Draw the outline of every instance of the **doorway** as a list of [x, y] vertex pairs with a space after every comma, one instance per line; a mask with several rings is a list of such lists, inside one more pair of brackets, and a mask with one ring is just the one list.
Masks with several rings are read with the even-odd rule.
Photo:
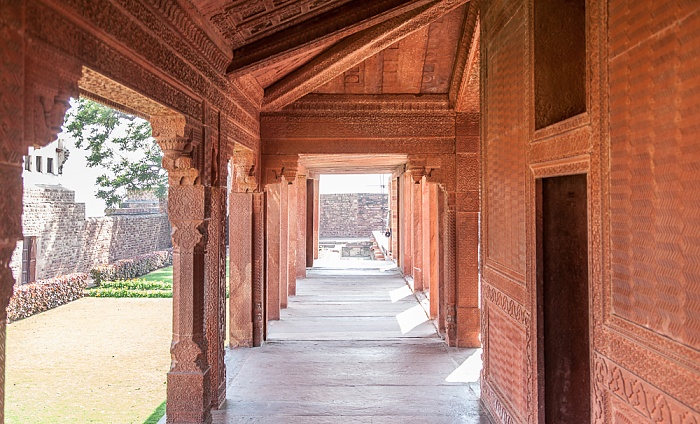
[[537, 275], [538, 283], [538, 330], [539, 408], [540, 424], [578, 424], [590, 422], [590, 374], [588, 276], [588, 251], [587, 180], [585, 174], [540, 179], [537, 184], [538, 194], [538, 241]]

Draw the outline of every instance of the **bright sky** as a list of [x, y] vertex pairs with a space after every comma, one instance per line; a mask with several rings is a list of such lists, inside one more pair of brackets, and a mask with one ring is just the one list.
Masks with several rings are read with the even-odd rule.
[[320, 194], [351, 193], [387, 193], [388, 189], [387, 185], [390, 179], [390, 174], [338, 174], [332, 175], [328, 174], [324, 174], [320, 176], [319, 190]]

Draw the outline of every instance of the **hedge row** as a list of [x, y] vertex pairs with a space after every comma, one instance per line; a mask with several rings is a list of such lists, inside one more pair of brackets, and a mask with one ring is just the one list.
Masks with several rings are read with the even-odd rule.
[[8, 320], [15, 321], [56, 307], [78, 299], [83, 297], [88, 277], [87, 273], [77, 273], [44, 280], [37, 280], [36, 282], [15, 287], [14, 293], [10, 300], [7, 310], [8, 316]]
[[172, 250], [164, 250], [138, 256], [134, 258], [121, 260], [115, 262], [111, 264], [98, 266], [90, 270], [90, 275], [97, 285], [104, 281], [125, 280], [135, 278], [155, 270], [172, 264]]
[[142, 279], [129, 279], [131, 280], [109, 281], [105, 281], [100, 284], [99, 288], [121, 289], [134, 290], [172, 290], [172, 283], [159, 281], [146, 281]]
[[86, 295], [90, 297], [100, 297], [123, 298], [172, 298], [172, 290], [134, 290], [114, 288], [103, 288], [94, 288], [86, 291]]

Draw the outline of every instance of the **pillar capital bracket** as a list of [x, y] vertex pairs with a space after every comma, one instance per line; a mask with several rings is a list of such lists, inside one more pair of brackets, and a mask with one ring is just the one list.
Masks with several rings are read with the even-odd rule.
[[170, 187], [177, 186], [197, 185], [200, 181], [200, 171], [193, 166], [192, 159], [191, 129], [187, 128], [185, 116], [178, 114], [167, 115], [151, 116], [150, 121], [152, 128], [152, 136], [153, 136], [163, 152], [162, 167], [168, 171]]
[[420, 156], [414, 155], [409, 155], [409, 159], [406, 165], [406, 171], [410, 173], [415, 184], [420, 184], [424, 176], [428, 178], [433, 177], [433, 171], [441, 168], [441, 161], [439, 157]]
[[256, 176], [257, 155], [253, 152], [249, 150], [241, 150], [239, 151], [235, 151], [232, 157], [233, 171], [233, 184], [232, 191], [244, 193], [247, 192], [254, 192], [258, 187], [258, 182]]

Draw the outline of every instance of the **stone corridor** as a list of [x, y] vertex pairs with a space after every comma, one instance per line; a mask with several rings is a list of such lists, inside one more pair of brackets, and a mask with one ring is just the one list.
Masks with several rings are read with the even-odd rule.
[[269, 341], [261, 348], [228, 350], [226, 358], [228, 375], [227, 400], [223, 411], [213, 411], [214, 423], [490, 423], [479, 406], [478, 370], [480, 350], [448, 348], [438, 336], [434, 327], [396, 269], [351, 269], [313, 268], [306, 279], [298, 281], [297, 296], [290, 298], [289, 307], [282, 311], [281, 321], [270, 322]]

